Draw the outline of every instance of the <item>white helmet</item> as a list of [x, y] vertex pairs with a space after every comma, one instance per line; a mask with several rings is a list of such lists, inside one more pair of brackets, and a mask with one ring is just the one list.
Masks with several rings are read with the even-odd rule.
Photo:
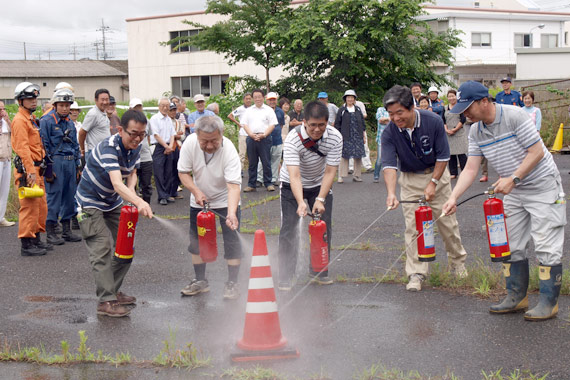
[[60, 82], [55, 86], [54, 91], [54, 93], [58, 91], [59, 90], [64, 89], [68, 89], [74, 92], [74, 89], [69, 83], [65, 82]]
[[439, 94], [439, 90], [434, 86], [430, 86], [432, 87], [429, 87], [427, 94], [428, 92], [428, 94], [432, 92], [435, 92]]
[[55, 104], [59, 102], [63, 102], [72, 104], [74, 101], [74, 95], [72, 91], [71, 90], [67, 88], [62, 88], [64, 89], [57, 90], [53, 95], [51, 103]]
[[71, 110], [80, 110], [80, 108], [77, 102], [75, 101], [71, 104], [70, 109]]
[[350, 89], [348, 90], [346, 90], [342, 98], [343, 98], [343, 100], [348, 96], [354, 96], [356, 100], [357, 96], [354, 90]]
[[40, 87], [37, 85], [30, 82], [21, 82], [16, 86], [14, 94], [14, 98], [18, 100], [22, 99], [26, 99], [37, 98], [40, 93]]

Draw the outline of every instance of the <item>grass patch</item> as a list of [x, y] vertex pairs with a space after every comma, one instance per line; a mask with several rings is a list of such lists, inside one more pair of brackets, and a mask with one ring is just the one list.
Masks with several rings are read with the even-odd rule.
[[383, 252], [384, 248], [372, 242], [371, 242], [369, 238], [368, 241], [364, 242], [354, 243], [356, 244], [349, 245], [331, 246], [332, 250], [335, 250], [342, 251], [347, 249], [363, 251], [372, 251]]
[[179, 220], [188, 219], [191, 217], [188, 215], [166, 215], [154, 214], [154, 216], [155, 216], [162, 219], [173, 220]]
[[159, 354], [153, 359], [152, 363], [156, 365], [168, 367], [189, 369], [189, 370], [201, 367], [207, 366], [211, 363], [211, 358], [203, 358], [198, 354], [198, 350], [194, 347], [192, 343], [188, 343], [184, 349], [175, 349], [176, 345], [175, 332], [170, 331], [170, 338], [164, 341], [163, 342], [163, 348]]
[[221, 374], [220, 378], [229, 378], [233, 380], [285, 380], [288, 378], [284, 375], [280, 374], [271, 369], [259, 366], [255, 366], [255, 367], [247, 369], [240, 368], [234, 367], [230, 369], [226, 370]]
[[508, 374], [502, 374], [502, 369], [492, 372], [487, 373], [483, 369], [482, 374], [483, 375], [482, 380], [489, 380], [547, 380], [548, 373], [543, 375], [539, 375], [533, 374], [527, 370], [522, 370], [517, 369]]
[[264, 205], [271, 201], [281, 198], [279, 194], [275, 194], [277, 195], [268, 196], [264, 198], [254, 201], [248, 201], [247, 205], [242, 205], [241, 208], [243, 210], [259, 205]]

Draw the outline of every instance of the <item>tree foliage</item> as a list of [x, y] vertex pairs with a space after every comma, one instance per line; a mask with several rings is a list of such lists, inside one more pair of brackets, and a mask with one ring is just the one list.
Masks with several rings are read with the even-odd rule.
[[204, 50], [208, 50], [223, 54], [230, 65], [239, 62], [251, 60], [265, 69], [266, 73], [266, 85], [269, 90], [269, 70], [281, 63], [280, 54], [283, 48], [283, 40], [280, 36], [286, 31], [293, 10], [290, 6], [291, 0], [208, 0], [206, 13], [227, 16], [226, 20], [218, 22], [210, 26], [185, 20], [185, 23], [202, 30], [196, 35], [177, 38], [167, 42], [169, 44], [180, 41], [182, 46], [196, 46]]
[[305, 83], [305, 89], [315, 92], [320, 88], [340, 92], [353, 87], [362, 98], [377, 103], [385, 91], [396, 84], [409, 84], [414, 81], [426, 84], [434, 83], [442, 84], [448, 81], [443, 74], [437, 74], [433, 68], [434, 63], [452, 65], [451, 49], [459, 45], [460, 41], [455, 30], [450, 30], [437, 34], [423, 21], [418, 21], [417, 17], [425, 13], [422, 8], [425, 0], [312, 0], [294, 10], [294, 21], [282, 37], [288, 42], [281, 54], [282, 62], [292, 75], [299, 78], [288, 82]]

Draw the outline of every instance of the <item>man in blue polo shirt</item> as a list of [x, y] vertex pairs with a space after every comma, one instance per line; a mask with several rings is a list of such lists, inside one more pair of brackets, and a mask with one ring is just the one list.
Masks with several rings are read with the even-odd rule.
[[[143, 113], [128, 109], [122, 117], [118, 133], [103, 140], [92, 151], [88, 159], [77, 190], [76, 198], [82, 209], [79, 219], [80, 229], [88, 251], [89, 259], [95, 279], [96, 291], [99, 301], [96, 314], [122, 318], [131, 312], [124, 305], [134, 304], [137, 299], [119, 291], [124, 278], [130, 267], [130, 263], [124, 263], [114, 260], [114, 242], [117, 238], [122, 202], [129, 202], [138, 208], [140, 214], [152, 218], [153, 214], [149, 204], [137, 195], [135, 189], [137, 181], [136, 170], [139, 166], [140, 158], [141, 142], [147, 135], [146, 129], [147, 119]], [[126, 179], [126, 186], [122, 181]]]
[[198, 119], [204, 116], [215, 116], [215, 113], [207, 109], [205, 105], [205, 97], [201, 94], [197, 94], [194, 98], [194, 103], [196, 110], [188, 115], [188, 128], [186, 131], [186, 136], [194, 132], [194, 125]]
[[560, 291], [562, 275], [562, 260], [564, 237], [564, 227], [566, 223], [566, 201], [558, 168], [527, 113], [517, 106], [496, 104], [490, 100], [487, 88], [478, 82], [468, 81], [460, 86], [458, 93], [458, 102], [451, 113], [463, 113], [473, 121], [469, 136], [469, 158], [448, 201], [444, 204], [443, 211], [447, 214], [455, 213], [457, 199], [471, 184], [475, 178], [481, 159], [486, 156], [501, 177], [493, 185], [495, 193], [504, 193], [504, 212], [511, 253], [510, 258], [502, 264], [506, 281], [507, 295], [502, 302], [490, 307], [490, 312], [500, 314], [525, 311], [528, 307], [529, 263], [527, 256], [528, 243], [532, 236], [536, 256], [539, 261], [539, 286], [540, 292], [538, 305], [525, 313], [524, 319], [534, 321], [545, 320], [556, 316], [558, 312], [558, 298]]
[[501, 104], [515, 105], [516, 106], [523, 107], [524, 103], [522, 100], [522, 95], [518, 91], [512, 90], [511, 91], [512, 81], [511, 77], [508, 76], [501, 79], [501, 84], [504, 90], [498, 93], [497, 92], [495, 99], [496, 103]]
[[[383, 101], [391, 120], [382, 135], [381, 142], [382, 148], [381, 159], [385, 182], [388, 193], [386, 204], [389, 209], [396, 209], [399, 204], [396, 194], [396, 181], [400, 184], [401, 191], [400, 196], [402, 200], [417, 201], [423, 196], [432, 208], [434, 217], [441, 215], [442, 206], [451, 193], [450, 176], [447, 166], [450, 157], [449, 148], [442, 119], [433, 112], [415, 109], [412, 93], [407, 87], [396, 85], [386, 92]], [[406, 273], [409, 279], [406, 289], [412, 291], [419, 291], [428, 271], [428, 262], [419, 262], [416, 242], [415, 211], [419, 204], [402, 203], [406, 226], [405, 236], [406, 248]], [[467, 277], [467, 272], [464, 264], [467, 253], [462, 245], [456, 218], [442, 218], [437, 220], [438, 230], [444, 241], [450, 267], [458, 277]], [[398, 160], [400, 165], [401, 175], [397, 181]]]

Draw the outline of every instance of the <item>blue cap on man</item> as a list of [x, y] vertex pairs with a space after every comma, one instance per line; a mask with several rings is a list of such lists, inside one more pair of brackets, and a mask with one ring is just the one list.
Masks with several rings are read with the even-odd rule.
[[327, 92], [319, 92], [318, 95], [318, 97], [316, 98], [321, 99], [328, 98], [328, 96]]
[[469, 108], [474, 101], [489, 97], [489, 93], [487, 88], [479, 82], [473, 81], [467, 81], [460, 86], [457, 92], [457, 103], [450, 111], [451, 113], [458, 114], [462, 113], [468, 108]]

